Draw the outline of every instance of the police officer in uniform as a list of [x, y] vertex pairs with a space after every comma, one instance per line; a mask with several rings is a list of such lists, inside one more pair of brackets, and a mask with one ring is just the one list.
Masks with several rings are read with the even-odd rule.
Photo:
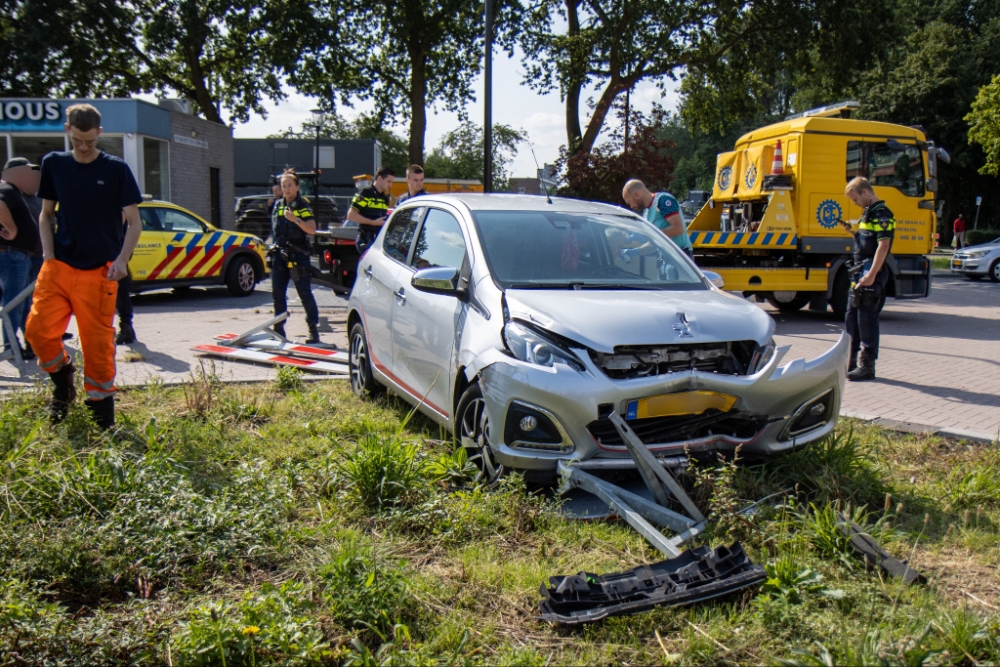
[[[894, 236], [896, 222], [893, 214], [884, 202], [878, 198], [868, 180], [858, 176], [848, 183], [845, 193], [855, 205], [864, 208], [855, 237], [855, 264], [862, 264], [862, 270], [851, 290], [846, 317], [846, 329], [851, 337], [851, 353], [848, 380], [855, 381], [875, 379], [875, 361], [878, 355], [879, 335], [879, 310], [889, 277], [889, 269], [886, 263]], [[850, 231], [850, 223], [841, 222]]]
[[386, 222], [389, 204], [389, 194], [395, 175], [393, 170], [389, 167], [382, 167], [377, 171], [372, 185], [361, 190], [354, 196], [347, 216], [347, 220], [357, 223], [359, 228], [356, 244], [359, 255], [363, 255], [372, 244], [378, 234], [379, 230]]
[[419, 196], [426, 195], [427, 193], [424, 187], [424, 170], [420, 165], [412, 164], [407, 169], [405, 178], [407, 185], [407, 191], [398, 197], [396, 202], [396, 206], [400, 205], [411, 198]]
[[[309, 253], [309, 236], [316, 233], [315, 218], [306, 200], [299, 195], [299, 178], [293, 169], [287, 169], [281, 177], [280, 184], [283, 196], [275, 202], [272, 214], [272, 238], [274, 245], [270, 251], [272, 289], [275, 315], [287, 312], [286, 292], [289, 281], [293, 282], [304, 308], [309, 332], [308, 344], [320, 343], [318, 328], [319, 317], [317, 304], [311, 290], [311, 281]], [[284, 321], [274, 327], [278, 334], [285, 336]]]

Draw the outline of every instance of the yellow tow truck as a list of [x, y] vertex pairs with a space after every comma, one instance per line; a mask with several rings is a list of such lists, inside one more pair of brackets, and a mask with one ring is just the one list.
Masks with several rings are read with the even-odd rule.
[[[857, 220], [863, 212], [844, 195], [846, 183], [858, 175], [868, 178], [877, 194], [895, 214], [897, 225], [889, 263], [892, 274], [886, 293], [898, 299], [928, 297], [931, 286], [931, 263], [925, 255], [934, 249], [938, 160], [951, 161], [947, 153], [927, 139], [921, 128], [851, 118], [851, 112], [859, 108], [858, 102], [844, 102], [795, 115], [740, 137], [733, 151], [718, 155], [713, 194], [688, 226], [698, 265], [721, 274], [727, 290], [752, 294], [787, 312], [809, 305], [811, 310], [825, 311], [829, 305], [839, 318], [846, 312], [850, 279], [847, 266], [853, 251], [853, 238], [838, 224], [839, 220]], [[779, 140], [782, 153], [774, 160]]]

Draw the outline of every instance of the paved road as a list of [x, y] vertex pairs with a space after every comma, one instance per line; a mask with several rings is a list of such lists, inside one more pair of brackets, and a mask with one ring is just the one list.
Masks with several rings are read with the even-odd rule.
[[[888, 301], [882, 315], [882, 345], [876, 382], [849, 383], [843, 404], [844, 413], [904, 425], [942, 429], [982, 438], [995, 438], [1000, 430], [1000, 283], [970, 281], [936, 273], [931, 299], [910, 301]], [[144, 384], [154, 375], [169, 383], [186, 381], [202, 362], [190, 349], [193, 345], [212, 342], [213, 336], [226, 332], [240, 333], [271, 317], [269, 282], [264, 282], [252, 296], [240, 300], [229, 296], [225, 288], [193, 288], [183, 293], [155, 292], [135, 297], [135, 325], [140, 341], [129, 348], [118, 347], [119, 384]], [[814, 357], [834, 342], [843, 326], [830, 315], [804, 311], [786, 315], [763, 305], [777, 320], [777, 341], [793, 347], [787, 359]], [[324, 342], [346, 347], [346, 300], [323, 288], [315, 289], [321, 312], [321, 331]], [[227, 380], [265, 380], [274, 376], [273, 368], [216, 360], [214, 371]], [[289, 335], [303, 340], [307, 332], [298, 299], [291, 288], [288, 293], [292, 316], [288, 328]], [[10, 363], [0, 363], [0, 386], [22, 386], [42, 376], [32, 363], [33, 377], [19, 379]]]

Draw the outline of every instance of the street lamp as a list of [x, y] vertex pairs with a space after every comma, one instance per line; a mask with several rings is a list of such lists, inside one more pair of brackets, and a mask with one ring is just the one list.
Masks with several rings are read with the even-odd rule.
[[314, 170], [317, 174], [321, 173], [319, 162], [320, 138], [320, 132], [324, 119], [324, 112], [320, 109], [314, 109], [310, 111], [312, 117], [314, 126], [316, 133], [316, 141], [314, 161], [315, 161]]

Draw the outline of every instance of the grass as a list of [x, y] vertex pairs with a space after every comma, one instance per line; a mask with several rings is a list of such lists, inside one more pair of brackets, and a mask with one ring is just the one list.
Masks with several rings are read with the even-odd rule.
[[929, 257], [931, 261], [933, 269], [942, 270], [949, 270], [951, 265], [951, 256], [933, 255]]
[[[439, 428], [393, 398], [360, 403], [343, 383], [302, 383], [294, 373], [265, 386], [222, 385], [208, 367], [179, 389], [157, 384], [119, 394], [119, 432], [109, 436], [98, 431], [81, 405], [57, 428], [46, 424], [41, 390], [9, 394], [0, 406], [0, 665], [304, 665], [784, 664], [980, 664], [1000, 662], [1000, 489], [996, 448], [914, 435], [899, 435], [847, 420], [824, 442], [772, 461], [699, 463], [683, 479], [711, 523], [701, 542], [712, 546], [740, 539], [753, 560], [767, 567], [767, 583], [736, 598], [685, 609], [660, 609], [572, 630], [537, 621], [538, 588], [549, 576], [585, 571], [611, 573], [663, 558], [625, 524], [565, 521], [553, 501], [512, 474], [491, 491], [474, 485], [467, 458]], [[895, 555], [930, 576], [929, 586], [908, 588], [865, 569], [835, 527], [839, 513], [848, 513]], [[731, 512], [769, 494], [778, 494], [748, 515]]]

